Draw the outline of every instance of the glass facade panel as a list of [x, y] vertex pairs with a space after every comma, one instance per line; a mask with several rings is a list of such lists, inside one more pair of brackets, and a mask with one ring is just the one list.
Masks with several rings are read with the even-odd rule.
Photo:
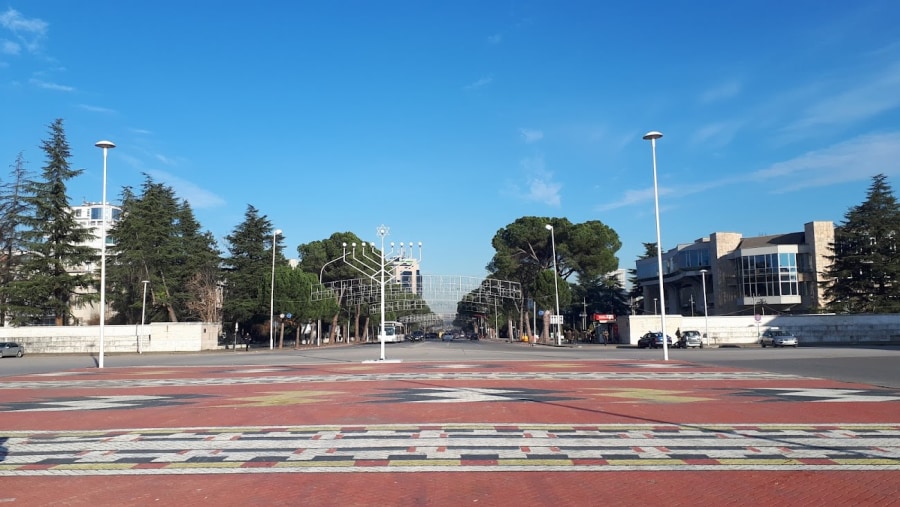
[[766, 254], [743, 256], [740, 263], [740, 274], [743, 298], [758, 298], [799, 295], [797, 260], [797, 253], [774, 253]]
[[670, 271], [674, 271], [678, 269], [687, 270], [694, 270], [709, 267], [709, 249], [705, 248], [699, 249], [695, 248], [693, 249], [683, 250], [676, 255], [674, 259], [675, 268]]

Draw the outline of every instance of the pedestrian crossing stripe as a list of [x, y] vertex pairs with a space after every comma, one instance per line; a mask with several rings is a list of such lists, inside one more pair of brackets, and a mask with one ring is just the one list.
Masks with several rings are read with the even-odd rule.
[[90, 432], [45, 432], [13, 431], [0, 434], [6, 452], [0, 467], [0, 477], [36, 475], [103, 475], [207, 473], [268, 473], [346, 471], [505, 471], [528, 470], [571, 471], [680, 470], [863, 470], [900, 471], [900, 424], [754, 425], [636, 425], [614, 424], [592, 425], [536, 425], [511, 423], [474, 425], [459, 424], [281, 427], [229, 427], [113, 430]]

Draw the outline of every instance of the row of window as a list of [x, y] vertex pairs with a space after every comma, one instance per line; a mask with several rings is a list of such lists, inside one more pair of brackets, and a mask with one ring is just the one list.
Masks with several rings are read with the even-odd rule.
[[[74, 208], [74, 216], [77, 218], [90, 218], [90, 220], [102, 221], [103, 219], [102, 206], [95, 206], [97, 207], [83, 208]], [[121, 210], [115, 207], [111, 207], [111, 220], [115, 221], [119, 219], [121, 215]]]
[[740, 262], [739, 273], [744, 297], [758, 298], [769, 296], [799, 296], [797, 253], [774, 253], [768, 254], [745, 256], [741, 257]]

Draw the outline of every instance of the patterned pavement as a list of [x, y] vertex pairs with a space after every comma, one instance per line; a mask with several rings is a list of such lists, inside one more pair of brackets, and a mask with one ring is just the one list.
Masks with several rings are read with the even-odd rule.
[[154, 367], [91, 369], [0, 379], [0, 503], [27, 505], [172, 505], [219, 503], [225, 505], [547, 505], [639, 504], [686, 505], [727, 503], [731, 505], [900, 505], [900, 392], [871, 386], [678, 362], [611, 360], [601, 361], [426, 363], [377, 363], [227, 367]]

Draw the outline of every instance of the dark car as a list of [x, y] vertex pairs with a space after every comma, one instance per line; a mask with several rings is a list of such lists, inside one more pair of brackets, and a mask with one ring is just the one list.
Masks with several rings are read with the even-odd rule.
[[[637, 344], [638, 348], [663, 348], [663, 336], [661, 332], [648, 332], [639, 339]], [[672, 347], [674, 342], [670, 336], [666, 335], [666, 347]]]
[[0, 357], [23, 357], [25, 353], [24, 347], [18, 343], [12, 342], [0, 342]]
[[417, 330], [408, 335], [408, 340], [414, 342], [419, 341], [423, 341], [425, 337], [425, 333], [421, 330]]

